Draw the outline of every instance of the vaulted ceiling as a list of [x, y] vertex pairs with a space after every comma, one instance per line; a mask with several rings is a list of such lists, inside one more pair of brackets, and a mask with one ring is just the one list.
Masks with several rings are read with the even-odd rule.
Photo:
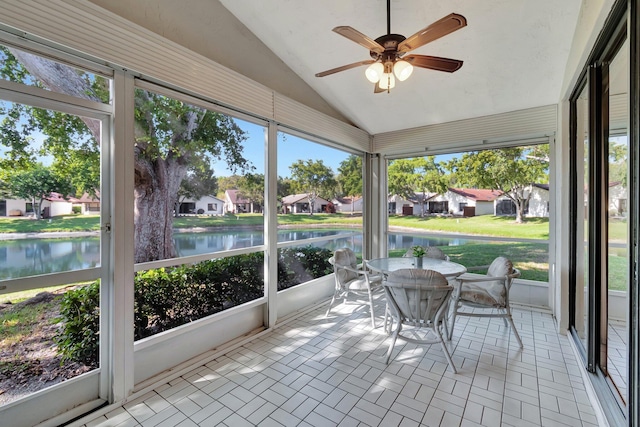
[[578, 21], [593, 14], [602, 1], [571, 0], [391, 0], [391, 32], [408, 37], [452, 12], [464, 15], [468, 26], [414, 50], [412, 54], [439, 56], [463, 60], [462, 68], [453, 73], [416, 68], [407, 81], [397, 83], [390, 93], [373, 94], [373, 85], [364, 77], [365, 65], [321, 78], [315, 77], [315, 73], [371, 58], [367, 49], [332, 31], [335, 26], [350, 26], [373, 39], [387, 33], [386, 0], [191, 0], [178, 2], [171, 0], [88, 0], [94, 3], [213, 60], [282, 94], [317, 110], [360, 127], [370, 134], [375, 134], [556, 104], [564, 97], [567, 85], [565, 69], [582, 65], [581, 53], [586, 35], [581, 33], [575, 52], [571, 52]]
[[465, 61], [461, 69], [451, 73], [416, 68], [408, 80], [399, 83], [388, 93], [373, 94], [373, 84], [366, 80], [363, 66], [320, 78], [314, 76], [318, 72], [370, 58], [369, 50], [331, 31], [335, 26], [350, 26], [373, 39], [386, 34], [386, 0], [264, 0], [219, 0], [229, 11], [331, 106], [353, 123], [372, 134], [506, 112], [557, 103], [562, 97], [561, 88], [574, 33], [581, 9], [581, 0], [447, 0], [391, 0], [391, 32], [409, 36], [452, 12], [464, 15], [469, 23], [466, 27], [417, 49], [411, 53], [452, 58]]

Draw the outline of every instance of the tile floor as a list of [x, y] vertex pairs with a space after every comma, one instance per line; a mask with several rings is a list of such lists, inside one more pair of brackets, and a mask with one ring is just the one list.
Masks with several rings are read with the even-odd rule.
[[84, 427], [251, 426], [488, 426], [597, 426], [597, 421], [587, 396], [580, 372], [567, 338], [558, 334], [550, 313], [515, 307], [514, 316], [525, 346], [521, 351], [501, 319], [459, 318], [451, 345], [458, 374], [451, 374], [438, 343], [427, 347], [407, 344], [399, 340], [389, 365], [383, 363], [389, 340], [381, 328], [382, 298], [380, 293], [377, 298], [379, 326], [372, 331], [367, 307], [349, 304], [338, 306], [328, 318], [324, 318], [325, 303], [243, 346], [174, 380], [169, 382], [109, 413], [85, 423]]
[[617, 387], [619, 392], [623, 399], [626, 399], [627, 393], [627, 332], [626, 322], [618, 321], [610, 319], [608, 323], [608, 364], [609, 374], [613, 382]]

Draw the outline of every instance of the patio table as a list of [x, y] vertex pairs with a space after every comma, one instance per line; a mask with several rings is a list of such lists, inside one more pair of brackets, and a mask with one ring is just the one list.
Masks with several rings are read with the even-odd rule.
[[[373, 270], [385, 274], [387, 274], [393, 271], [404, 268], [417, 268], [414, 264], [414, 257], [395, 257], [393, 258], [380, 258], [367, 261], [367, 266]], [[438, 259], [423, 257], [422, 266], [419, 268], [437, 271], [447, 278], [454, 278], [459, 276], [467, 271], [466, 267], [460, 264], [454, 262]]]

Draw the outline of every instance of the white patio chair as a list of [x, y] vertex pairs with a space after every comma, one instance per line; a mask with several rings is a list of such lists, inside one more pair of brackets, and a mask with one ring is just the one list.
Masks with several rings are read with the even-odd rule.
[[[426, 246], [425, 249], [426, 253], [425, 253], [424, 257], [443, 260], [450, 261], [450, 257], [447, 255], [440, 249], [438, 247]], [[384, 325], [384, 329], [387, 333], [391, 333], [390, 332], [391, 325], [389, 325], [389, 311], [388, 304], [385, 313]], [[403, 256], [405, 258], [413, 258], [413, 250], [409, 249]]]
[[[457, 316], [484, 317], [495, 317], [502, 318], [506, 328], [510, 325], [520, 347], [523, 348], [523, 344], [513, 321], [510, 307], [509, 294], [513, 279], [520, 276], [520, 271], [514, 267], [511, 261], [504, 257], [497, 257], [489, 267], [485, 277], [474, 277], [466, 274], [458, 277], [458, 285], [453, 297], [452, 319], [448, 338], [451, 339]], [[460, 310], [463, 306], [491, 310], [483, 312], [472, 312]]]
[[[388, 364], [398, 336], [408, 342], [425, 345], [440, 343], [447, 361], [453, 372], [457, 373], [455, 366], [443, 338], [442, 327], [447, 335], [446, 315], [449, 301], [453, 288], [442, 274], [432, 270], [414, 269], [401, 269], [390, 273], [383, 285], [388, 301], [390, 313], [397, 328], [391, 332], [391, 342], [384, 362]], [[415, 332], [410, 336], [402, 333], [404, 326], [410, 327], [407, 332]], [[418, 334], [424, 336], [417, 339]]]
[[[426, 252], [424, 257], [435, 259], [439, 259], [449, 261], [450, 257], [443, 252], [440, 248], [433, 246], [427, 246], [424, 248]], [[409, 249], [402, 257], [413, 257], [413, 250]]]
[[325, 316], [327, 317], [336, 299], [342, 298], [345, 304], [350, 293], [360, 297], [364, 296], [368, 297], [368, 304], [370, 310], [372, 325], [375, 329], [375, 320], [373, 304], [373, 292], [381, 289], [382, 275], [372, 274], [366, 266], [366, 260], [361, 264], [357, 264], [356, 255], [350, 248], [343, 248], [335, 251], [333, 256], [328, 260], [334, 266], [335, 280], [335, 291]]

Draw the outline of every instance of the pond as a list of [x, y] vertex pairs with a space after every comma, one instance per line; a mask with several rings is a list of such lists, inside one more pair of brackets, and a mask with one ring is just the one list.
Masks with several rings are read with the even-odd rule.
[[[100, 241], [97, 237], [76, 237], [49, 239], [25, 239], [0, 241], [0, 280], [43, 274], [76, 270], [99, 266], [100, 262]], [[188, 256], [263, 245], [264, 238], [261, 230], [228, 230], [211, 232], [175, 233], [174, 240], [178, 256]], [[361, 252], [362, 244], [362, 234], [353, 235], [354, 230], [300, 229], [288, 229], [278, 231], [278, 242], [303, 240], [312, 238], [333, 237], [329, 239], [312, 243], [316, 246], [332, 250], [346, 246], [351, 247], [357, 252]], [[467, 239], [437, 237], [421, 235], [411, 235], [402, 233], [389, 233], [388, 250], [408, 248], [414, 245], [437, 246], [462, 245], [470, 241]]]

